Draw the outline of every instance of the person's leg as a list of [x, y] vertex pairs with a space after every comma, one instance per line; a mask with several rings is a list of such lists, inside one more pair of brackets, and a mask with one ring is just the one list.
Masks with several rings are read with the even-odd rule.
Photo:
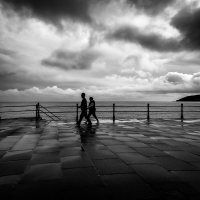
[[92, 113], [90, 111], [87, 117], [90, 119], [90, 117]]
[[84, 114], [85, 113], [81, 112], [79, 122], [78, 120], [77, 124], [80, 124], [84, 116]]
[[86, 111], [85, 115], [85, 119], [86, 118], [89, 124], [92, 124], [90, 118], [88, 117], [89, 115], [88, 116]]
[[96, 122], [99, 123], [99, 121], [97, 117], [95, 111], [93, 114], [94, 118], [98, 121]]

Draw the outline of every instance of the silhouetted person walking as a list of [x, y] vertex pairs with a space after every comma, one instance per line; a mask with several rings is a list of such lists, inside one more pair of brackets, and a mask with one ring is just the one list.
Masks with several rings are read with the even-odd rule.
[[78, 107], [81, 108], [81, 112], [79, 122], [78, 120], [77, 125], [81, 125], [80, 124], [82, 120], [84, 116], [88, 122], [89, 126], [90, 125], [92, 124], [90, 120], [87, 115], [87, 101], [85, 97], [85, 93], [83, 93], [81, 94], [82, 100], [81, 105]]
[[90, 116], [93, 115], [95, 119], [96, 119], [98, 124], [99, 124], [99, 121], [97, 117], [95, 111], [96, 113], [95, 100], [94, 102], [93, 97], [91, 97], [89, 98], [90, 102], [88, 107], [89, 109], [88, 119], [89, 118], [90, 120]]

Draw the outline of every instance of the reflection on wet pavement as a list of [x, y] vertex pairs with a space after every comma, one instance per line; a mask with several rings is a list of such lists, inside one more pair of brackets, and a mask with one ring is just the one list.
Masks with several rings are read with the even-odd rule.
[[83, 199], [127, 199], [132, 197], [134, 199], [200, 199], [200, 125], [198, 120], [177, 121], [175, 120], [154, 120], [150, 121], [133, 119], [125, 121], [119, 120], [113, 124], [111, 120], [102, 120], [99, 125], [95, 124], [89, 126], [83, 123], [80, 127], [73, 123], [68, 123], [63, 121], [53, 122], [42, 120], [38, 122], [18, 119], [20, 120], [0, 120], [0, 190], [4, 191], [1, 195], [1, 199], [66, 199], [67, 194], [71, 199], [79, 197]]

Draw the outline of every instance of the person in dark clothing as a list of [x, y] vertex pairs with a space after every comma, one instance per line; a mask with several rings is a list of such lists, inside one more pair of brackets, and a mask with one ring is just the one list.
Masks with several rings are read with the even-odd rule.
[[97, 117], [95, 112], [96, 112], [95, 102], [92, 96], [91, 98], [90, 96], [89, 101], [90, 99], [89, 107], [88, 105], [89, 111], [88, 117], [90, 120], [90, 117], [92, 114], [97, 121], [97, 124], [99, 124], [99, 121]]
[[85, 93], [83, 93], [81, 94], [82, 100], [81, 105], [78, 107], [81, 108], [81, 112], [79, 122], [78, 120], [77, 125], [81, 125], [80, 124], [82, 120], [84, 116], [85, 117], [89, 125], [91, 125], [92, 124], [89, 118], [88, 119], [87, 110], [87, 101], [85, 97]]

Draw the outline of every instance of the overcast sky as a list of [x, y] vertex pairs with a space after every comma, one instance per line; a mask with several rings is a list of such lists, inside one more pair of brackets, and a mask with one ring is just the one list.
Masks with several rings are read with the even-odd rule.
[[182, 97], [200, 93], [200, 0], [75, 0], [71, 1], [61, 0], [0, 0], [0, 101], [71, 101], [79, 99], [82, 92], [86, 93], [87, 97], [92, 96], [97, 100], [108, 100], [115, 101], [119, 100], [140, 101], [173, 101]]

